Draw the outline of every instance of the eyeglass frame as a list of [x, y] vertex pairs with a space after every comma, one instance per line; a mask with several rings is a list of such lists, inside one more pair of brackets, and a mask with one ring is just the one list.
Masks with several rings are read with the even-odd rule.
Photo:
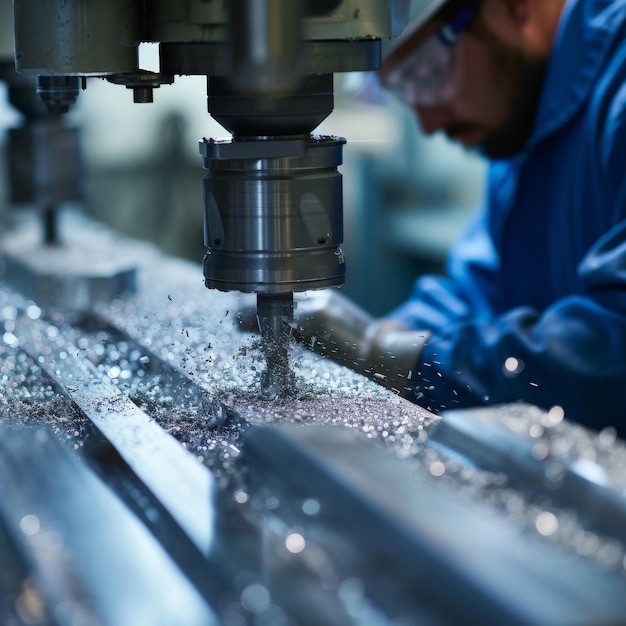
[[412, 106], [417, 106], [424, 103], [421, 98], [407, 96], [409, 86], [414, 89], [416, 80], [414, 74], [400, 80], [398, 85], [392, 85], [393, 76], [410, 72], [409, 64], [415, 66], [416, 59], [420, 57], [425, 47], [433, 41], [441, 45], [444, 51], [449, 51], [447, 61], [447, 72], [452, 75], [451, 71], [453, 58], [452, 53], [458, 42], [461, 35], [469, 26], [477, 13], [476, 7], [465, 7], [441, 26], [437, 30], [418, 45], [402, 59], [397, 67], [381, 79], [381, 83], [386, 89], [396, 93], [403, 101]]

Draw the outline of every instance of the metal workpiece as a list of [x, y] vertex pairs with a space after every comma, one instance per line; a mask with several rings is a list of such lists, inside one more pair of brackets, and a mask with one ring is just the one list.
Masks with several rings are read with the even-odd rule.
[[622, 496], [626, 483], [621, 480], [612, 484], [611, 459], [609, 451], [615, 443], [615, 434], [609, 428], [596, 439], [587, 430], [562, 423], [563, 416], [558, 407], [547, 412], [528, 405], [513, 405], [504, 407], [460, 410], [451, 412], [431, 431], [431, 441], [445, 451], [468, 458], [487, 471], [506, 471], [510, 484], [537, 497], [542, 493], [565, 508], [576, 509], [586, 525], [594, 531], [626, 541], [626, 499]]
[[141, 2], [134, 0], [113, 0], [105, 2], [94, 2], [55, 0], [22, 0], [14, 3], [15, 53], [16, 69], [21, 72], [38, 76], [106, 75], [114, 73], [132, 72], [137, 66], [137, 44], [143, 40], [141, 28]]
[[[236, 314], [242, 295], [205, 289], [190, 262], [169, 258], [146, 244], [135, 242], [141, 253], [138, 268], [141, 291], [95, 306], [78, 321], [60, 312], [51, 312], [0, 282], [0, 422], [8, 426], [48, 426], [79, 464], [92, 466], [121, 507], [138, 518], [222, 623], [352, 624], [357, 614], [362, 623], [390, 624], [584, 624], [623, 623], [626, 540], [623, 531], [626, 447], [612, 432], [594, 433], [568, 423], [558, 412], [520, 405], [448, 413], [440, 418], [360, 376], [294, 344], [288, 346], [293, 385], [291, 393], [268, 401], [261, 381], [268, 365], [259, 337], [238, 331]], [[259, 308], [275, 315], [272, 332], [282, 333], [276, 318], [289, 318], [288, 295], [266, 295]], [[33, 574], [32, 560], [21, 561], [17, 550], [4, 563], [0, 582]], [[82, 510], [66, 499], [61, 512], [76, 533], [84, 533]], [[20, 480], [40, 483], [39, 447], [21, 468]], [[53, 508], [57, 491], [42, 487], [33, 505], [36, 515]], [[91, 548], [77, 541], [67, 544], [73, 562], [88, 562]], [[16, 518], [0, 504], [0, 545]], [[149, 556], [130, 546], [119, 558], [153, 566]], [[480, 446], [463, 446], [449, 433], [470, 432], [473, 426]], [[100, 234], [83, 226], [82, 235], [94, 245]], [[12, 464], [5, 452], [6, 435], [0, 444], [0, 465]], [[29, 537], [18, 536], [26, 558], [32, 549]], [[116, 513], [106, 517], [108, 528], [115, 528]], [[152, 584], [149, 572], [138, 583]], [[588, 490], [601, 487], [591, 500]]]
[[[132, 471], [137, 480], [152, 496], [184, 532], [200, 552], [206, 556], [210, 553], [214, 536], [213, 524], [214, 520], [213, 503], [215, 484], [212, 475], [205, 470], [172, 438], [107, 379], [102, 377], [88, 361], [80, 358], [80, 352], [42, 320], [27, 319], [17, 320], [17, 332], [20, 337], [20, 348], [37, 360], [38, 364], [77, 405]], [[49, 335], [55, 336], [55, 349], [46, 357], [40, 359], [39, 348]], [[166, 472], [160, 471], [164, 463], [168, 468]]]
[[12, 285], [22, 293], [43, 306], [70, 314], [78, 314], [92, 309], [99, 302], [109, 302], [126, 293], [133, 293], [137, 287], [136, 270], [139, 252], [124, 245], [104, 230], [98, 237], [88, 241], [72, 228], [73, 222], [88, 224], [75, 213], [68, 212], [59, 214], [52, 208], [53, 215], [43, 212], [25, 215], [17, 221], [18, 225], [0, 240], [0, 277]]
[[[206, 140], [200, 145], [208, 171], [204, 187], [205, 209], [205, 243], [209, 249], [203, 262], [206, 287], [257, 293], [299, 291], [342, 284], [345, 276], [345, 260], [340, 248], [343, 237], [342, 214], [342, 182], [337, 167], [341, 162], [341, 149], [345, 140], [334, 137], [315, 137], [302, 140], [302, 155], [276, 156], [272, 140], [250, 141], [257, 154], [266, 147], [268, 157], [240, 158], [246, 140], [232, 140], [234, 158], [228, 158], [227, 146]], [[218, 156], [212, 159], [215, 146]]]
[[[348, 429], [329, 432], [328, 428], [286, 424], [277, 427], [253, 429], [245, 434], [245, 448], [251, 468], [251, 492], [255, 497], [280, 501], [280, 513], [292, 529], [286, 540], [294, 551], [304, 551], [308, 539], [319, 549], [333, 550], [332, 528], [356, 544], [362, 570], [385, 571], [384, 576], [359, 578], [358, 590], [352, 599], [364, 614], [375, 615], [367, 600], [373, 600], [389, 620], [416, 620], [410, 623], [458, 624], [465, 623], [525, 625], [621, 623], [626, 617], [626, 602], [621, 591], [624, 582], [593, 563], [573, 560], [569, 556], [547, 548], [538, 537], [520, 532], [516, 525], [485, 510], [479, 511], [423, 475], [412, 472], [381, 446]], [[305, 523], [307, 516], [315, 518], [313, 522]]]
[[[47, 624], [65, 626], [86, 623], [114, 626], [125, 624], [152, 626], [178, 624], [192, 626], [216, 626], [220, 623], [215, 614], [157, 541], [88, 468], [46, 428], [23, 428], [3, 426], [0, 430], [0, 533], [15, 552], [27, 555], [26, 575], [18, 589], [7, 589], [7, 579], [12, 575], [3, 556], [3, 575], [0, 584], [0, 596], [9, 601], [5, 611], [0, 602], [0, 617], [5, 624]], [[127, 559], [129, 553], [141, 554], [143, 558]]]
[[[101, 348], [105, 324], [89, 317], [83, 331], [66, 327], [65, 337], [42, 319], [41, 312], [32, 303], [21, 301], [12, 316], [19, 341], [9, 350], [0, 348], [4, 363], [14, 365], [7, 370], [20, 379], [25, 367], [29, 390], [23, 398], [37, 398], [34, 404], [20, 401], [17, 393], [0, 405], [0, 423], [21, 427], [23, 423], [36, 428], [46, 423], [61, 441], [68, 441], [117, 497], [146, 527], [180, 571], [183, 577], [200, 596], [206, 613], [226, 593], [225, 566], [218, 569], [213, 561], [217, 540], [216, 515], [217, 479], [171, 436], [157, 413], [147, 414], [138, 407], [139, 400], [128, 398], [96, 364], [105, 361]], [[158, 390], [158, 383], [172, 390], [181, 411], [202, 411], [202, 423], [207, 429], [220, 427], [227, 418], [219, 404], [206, 397], [205, 392], [166, 364], [151, 356], [154, 372], [148, 375]], [[124, 555], [114, 555], [121, 568], [128, 558], [148, 567], [155, 564], [150, 552], [142, 554], [143, 544], [123, 548]], [[192, 601], [190, 611], [178, 604], [179, 619], [166, 612], [168, 623], [213, 624], [213, 621], [194, 621], [196, 608]], [[117, 331], [109, 329], [118, 342], [116, 350], [130, 346], [145, 355], [145, 348]], [[65, 516], [68, 525], [80, 525], [80, 517], [69, 502]], [[39, 354], [40, 346], [51, 338], [54, 346], [44, 357]], [[151, 359], [144, 355], [139, 366], [142, 375]], [[157, 569], [141, 575], [149, 583]], [[106, 523], [114, 528], [115, 517], [113, 512]], [[81, 546], [73, 546], [78, 558], [82, 558]], [[13, 297], [4, 312], [20, 300]], [[133, 621], [120, 618], [115, 624]], [[5, 377], [0, 386], [9, 387]], [[142, 595], [135, 592], [136, 601]], [[155, 411], [154, 401], [149, 410]]]

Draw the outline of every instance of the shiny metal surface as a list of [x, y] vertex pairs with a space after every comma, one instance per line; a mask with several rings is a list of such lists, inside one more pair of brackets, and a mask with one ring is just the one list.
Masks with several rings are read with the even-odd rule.
[[[220, 622], [195, 588], [153, 536], [92, 471], [45, 427], [19, 428], [0, 426], [0, 546], [2, 552], [2, 581], [0, 585], [0, 620], [4, 625], [39, 624], [50, 626], [70, 626], [81, 624], [152, 626], [218, 626]], [[26, 561], [22, 575], [5, 557], [8, 545], [14, 545]], [[18, 589], [7, 594], [7, 579], [14, 579]], [[126, 559], [126, 555], [133, 552], [145, 558]]]
[[[49, 427], [79, 467], [94, 466], [121, 513], [107, 517], [103, 532], [134, 513], [155, 538], [157, 551], [167, 554], [223, 624], [346, 625], [359, 615], [362, 623], [456, 626], [460, 623], [501, 624], [619, 624], [625, 621], [626, 528], [626, 445], [610, 431], [595, 433], [567, 422], [560, 413], [520, 404], [435, 416], [352, 372], [295, 345], [289, 345], [295, 388], [289, 397], [267, 401], [260, 382], [267, 363], [258, 338], [239, 332], [235, 314], [244, 295], [204, 289], [191, 263], [167, 257], [149, 245], [112, 236], [113, 250], [122, 251], [129, 245], [139, 253], [139, 291], [92, 307], [76, 323], [68, 313], [49, 310], [0, 282], [0, 423], [10, 428]], [[58, 498], [61, 492], [78, 494], [91, 501], [80, 470], [59, 482], [34, 445], [25, 448], [18, 479], [34, 489], [5, 487], [23, 510], [0, 506], [0, 548], [12, 555], [3, 539], [7, 521], [17, 524], [29, 508], [41, 515], [42, 533], [30, 536], [18, 529], [21, 545], [48, 537], [48, 511], [54, 511], [74, 535], [65, 545], [73, 562], [93, 565], [89, 580], [98, 582], [97, 547], [81, 506]], [[146, 574], [136, 585], [160, 585], [160, 568], [150, 569], [154, 552], [124, 543], [116, 567]], [[104, 234], [95, 224], [80, 220], [67, 226], [94, 248]], [[0, 617], [8, 576], [34, 572], [6, 558], [0, 584]], [[3, 433], [0, 464], [13, 468], [12, 437]], [[200, 548], [210, 542], [207, 502], [214, 502], [214, 539], [209, 555]], [[102, 611], [123, 611], [127, 597], [121, 590]], [[191, 608], [171, 623], [191, 623]], [[152, 608], [164, 600], [157, 591], [149, 599]], [[64, 570], [52, 565], [57, 581]]]
[[[231, 0], [227, 4], [229, 32], [229, 75], [237, 89], [249, 93], [263, 95], [288, 92], [295, 87], [304, 74], [303, 35], [303, 23], [305, 3], [291, 0]], [[291, 27], [285, 28], [285, 23]]]
[[[145, 487], [154, 495], [201, 552], [206, 555], [211, 551], [213, 539], [213, 502], [215, 487], [213, 477], [196, 463], [193, 458], [115, 386], [105, 379], [63, 339], [54, 328], [42, 320], [21, 319], [17, 322], [15, 331], [20, 338], [20, 347], [35, 360], [44, 372], [48, 373], [105, 437], [121, 457], [133, 470]], [[53, 336], [56, 349], [44, 357], [40, 348]], [[159, 468], [168, 463], [170, 469], [165, 473]], [[199, 494], [205, 494], [201, 500]], [[66, 357], [60, 358], [62, 352]]]
[[[299, 291], [342, 284], [345, 272], [345, 261], [339, 247], [343, 237], [342, 222], [342, 193], [341, 176], [336, 169], [340, 163], [343, 138], [319, 137], [300, 141], [300, 155], [277, 156], [272, 141], [252, 141], [252, 150], [267, 150], [267, 158], [240, 158], [246, 151], [245, 141], [235, 141], [224, 144], [205, 140], [201, 145], [205, 167], [209, 170], [205, 180], [205, 243], [209, 249], [204, 261], [205, 283], [211, 288], [249, 292]], [[233, 149], [234, 158], [229, 158], [229, 148]]]
[[[546, 624], [586, 625], [620, 623], [626, 615], [626, 602], [621, 593], [622, 582], [583, 562], [547, 547], [530, 534], [522, 533], [511, 520], [498, 519], [486, 510], [477, 510], [460, 498], [408, 471], [379, 447], [370, 445], [356, 432], [344, 428], [331, 437], [325, 428], [285, 424], [272, 428], [253, 429], [246, 434], [248, 458], [251, 466], [253, 492], [268, 499], [270, 493], [289, 502], [281, 507], [295, 529], [307, 517], [288, 503], [311, 500], [318, 502], [317, 524], [341, 527], [368, 555], [365, 559], [390, 572], [402, 571], [404, 593], [400, 592], [393, 575], [361, 579], [363, 591], [378, 599], [383, 595], [386, 615], [403, 623], [447, 625], [468, 624], [523, 626]], [[285, 602], [293, 601], [288, 592], [281, 596]], [[420, 597], [413, 603], [407, 596]]]
[[[28, 213], [15, 220], [17, 224], [0, 241], [0, 279], [6, 280], [28, 297], [44, 306], [75, 314], [91, 310], [99, 302], [109, 302], [123, 294], [134, 292], [137, 287], [136, 266], [139, 254], [119, 246], [117, 240], [104, 236], [95, 240], [87, 241], [72, 229], [71, 224], [74, 220], [81, 224], [80, 218], [70, 211], [52, 216], [52, 225], [47, 223], [48, 214], [40, 213]], [[52, 234], [55, 241], [47, 241]]]
[[265, 371], [261, 376], [261, 386], [264, 397], [269, 400], [288, 397], [294, 391], [295, 377], [289, 365], [289, 355], [291, 339], [291, 328], [294, 318], [294, 304], [292, 292], [271, 294], [257, 294], [257, 317], [259, 329], [265, 346], [265, 354], [266, 366]]

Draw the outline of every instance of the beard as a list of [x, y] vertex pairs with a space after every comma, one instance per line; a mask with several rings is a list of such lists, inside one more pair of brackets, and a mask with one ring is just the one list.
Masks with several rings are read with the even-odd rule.
[[509, 115], [505, 122], [486, 136], [482, 146], [483, 152], [492, 159], [497, 159], [509, 157], [521, 151], [528, 141], [533, 132], [546, 72], [547, 62], [532, 62], [526, 61], [523, 66], [520, 59], [517, 78], [509, 103]]
[[[546, 59], [529, 58], [520, 51], [503, 43], [492, 33], [483, 27], [480, 34], [482, 39], [488, 47], [492, 64], [492, 69], [498, 85], [502, 87], [502, 94], [496, 94], [496, 97], [503, 97], [507, 103], [507, 113], [503, 121], [497, 126], [487, 128], [480, 146], [481, 153], [494, 160], [510, 157], [521, 151], [528, 141], [533, 131], [543, 87], [548, 63]], [[460, 123], [445, 130], [451, 135], [471, 128], [472, 124]]]

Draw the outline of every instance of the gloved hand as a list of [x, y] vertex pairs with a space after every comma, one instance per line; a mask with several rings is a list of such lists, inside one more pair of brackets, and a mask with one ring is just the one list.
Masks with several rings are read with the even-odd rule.
[[[294, 294], [294, 314], [293, 337], [312, 350], [373, 380], [383, 386], [394, 390], [404, 397], [409, 395], [412, 385], [413, 374], [419, 363], [421, 354], [428, 337], [427, 333], [419, 331], [399, 330], [384, 322], [376, 319], [333, 288]], [[241, 329], [252, 330], [250, 313], [239, 315]]]

